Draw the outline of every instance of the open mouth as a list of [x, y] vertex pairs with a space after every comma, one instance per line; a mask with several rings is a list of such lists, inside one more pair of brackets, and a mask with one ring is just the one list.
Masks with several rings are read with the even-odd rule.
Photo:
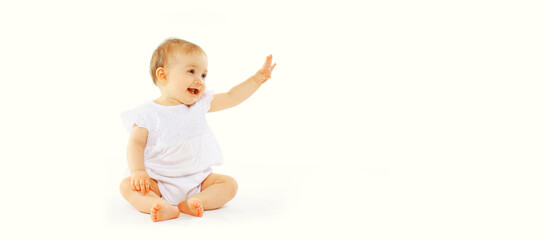
[[200, 92], [200, 90], [196, 88], [188, 88], [187, 91], [192, 95], [198, 95]]

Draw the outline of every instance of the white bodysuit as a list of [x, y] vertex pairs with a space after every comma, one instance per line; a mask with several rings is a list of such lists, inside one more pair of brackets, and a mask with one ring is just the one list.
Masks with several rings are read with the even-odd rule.
[[164, 106], [151, 101], [146, 102], [135, 108], [122, 113], [123, 124], [129, 132], [133, 124], [148, 129], [147, 141], [144, 153], [144, 165], [149, 176], [158, 181], [158, 186], [163, 198], [172, 205], [176, 205], [187, 198], [200, 192], [200, 185], [212, 171], [210, 167], [224, 163], [221, 150], [215, 138], [206, 121], [205, 114], [210, 108], [210, 104], [213, 98], [213, 91], [205, 91], [202, 96], [197, 102], [190, 106], [183, 104], [175, 106]]

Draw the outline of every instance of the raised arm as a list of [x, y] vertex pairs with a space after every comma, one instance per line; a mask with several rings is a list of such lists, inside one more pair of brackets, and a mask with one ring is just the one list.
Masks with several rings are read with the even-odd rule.
[[213, 112], [223, 110], [228, 108], [233, 107], [241, 103], [247, 99], [266, 81], [271, 78], [272, 71], [276, 65], [276, 63], [271, 66], [272, 62], [272, 55], [268, 55], [265, 63], [261, 69], [255, 74], [249, 78], [245, 81], [239, 84], [232, 88], [229, 92], [225, 93], [214, 94], [214, 95], [209, 112]]

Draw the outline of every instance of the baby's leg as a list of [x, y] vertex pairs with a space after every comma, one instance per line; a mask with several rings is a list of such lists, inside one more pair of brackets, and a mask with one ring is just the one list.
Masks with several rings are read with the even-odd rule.
[[233, 198], [236, 194], [238, 187], [237, 182], [231, 177], [224, 175], [211, 173], [201, 184], [201, 192], [192, 196], [178, 204], [178, 209], [182, 212], [201, 217], [203, 210], [210, 210], [220, 208]]
[[164, 200], [160, 198], [160, 193], [157, 186], [156, 182], [152, 179], [152, 191], [145, 195], [146, 196], [142, 195], [140, 191], [133, 191], [130, 186], [130, 177], [123, 180], [120, 185], [120, 190], [123, 197], [133, 206], [138, 210], [142, 212], [150, 214], [151, 219], [155, 222], [179, 217], [179, 210]]

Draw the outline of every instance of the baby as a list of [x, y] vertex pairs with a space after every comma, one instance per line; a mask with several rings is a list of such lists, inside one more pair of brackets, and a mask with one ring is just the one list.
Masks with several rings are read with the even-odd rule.
[[124, 124], [129, 132], [129, 140], [127, 150], [127, 158], [130, 175], [121, 182], [120, 189], [122, 196], [139, 211], [150, 214], [153, 222], [177, 218], [181, 212], [199, 217], [203, 216], [203, 211], [220, 208], [234, 197], [237, 191], [237, 183], [232, 177], [212, 172], [211, 166], [222, 164], [223, 160], [220, 148], [206, 121], [205, 113], [223, 110], [237, 105], [244, 101], [269, 79], [276, 64], [272, 65], [272, 55], [267, 56], [265, 63], [257, 73], [225, 93], [214, 93], [206, 89], [207, 57], [204, 51], [197, 45], [180, 39], [173, 38], [165, 40], [154, 52], [150, 64], [150, 71], [154, 84], [160, 89], [161, 95], [158, 99], [148, 101], [122, 114]]

